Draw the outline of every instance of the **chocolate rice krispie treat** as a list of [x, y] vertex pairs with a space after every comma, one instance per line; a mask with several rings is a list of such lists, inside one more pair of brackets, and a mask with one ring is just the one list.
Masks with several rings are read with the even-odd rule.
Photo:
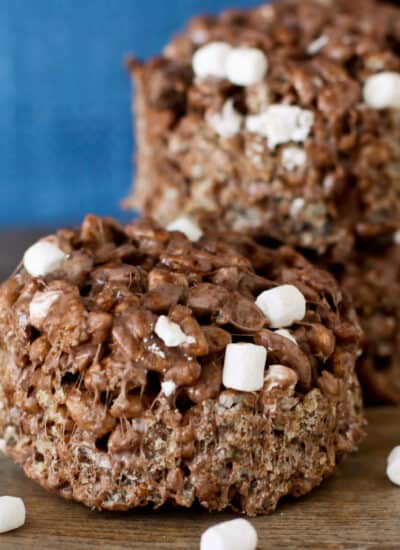
[[285, 0], [247, 11], [228, 11], [214, 17], [198, 17], [190, 22], [185, 32], [170, 43], [161, 56], [143, 64], [132, 58], [129, 65], [136, 87], [136, 123], [138, 143], [136, 185], [127, 206], [141, 209], [166, 224], [182, 213], [207, 209], [233, 229], [275, 238], [282, 242], [322, 253], [330, 251], [336, 261], [347, 256], [356, 237], [367, 238], [394, 233], [400, 225], [400, 9], [392, 4], [373, 0]]
[[363, 347], [364, 351], [357, 364], [357, 371], [368, 403], [389, 403], [400, 404], [400, 242], [390, 246], [386, 244], [376, 245], [371, 250], [371, 244], [367, 250], [360, 248], [345, 265], [330, 266], [336, 274], [343, 288], [351, 294], [364, 332]]
[[[344, 262], [334, 262], [330, 255], [320, 255], [304, 251], [308, 260], [321, 269], [329, 271], [335, 276], [340, 287], [351, 296], [363, 330], [362, 347], [363, 351], [357, 362], [356, 369], [367, 404], [400, 404], [400, 235], [400, 231], [388, 237], [365, 240], [359, 240], [349, 257]], [[197, 224], [193, 218], [184, 216], [171, 223], [168, 227], [180, 229], [197, 234], [200, 226], [205, 231], [223, 227], [222, 222], [202, 211], [199, 216], [201, 224]], [[277, 246], [272, 239], [258, 239], [263, 244], [267, 243], [271, 246]]]
[[33, 245], [25, 254], [23, 265], [0, 289], [0, 430], [6, 454], [20, 464], [28, 476], [50, 491], [99, 509], [121, 510], [148, 505], [158, 507], [168, 502], [187, 507], [196, 502], [213, 511], [230, 507], [251, 515], [273, 511], [282, 495], [303, 495], [333, 473], [339, 461], [357, 446], [362, 437], [364, 423], [359, 385], [354, 370], [360, 343], [360, 330], [354, 311], [331, 275], [314, 267], [289, 247], [264, 248], [243, 235], [196, 232], [188, 225], [184, 232], [168, 231], [145, 219], [123, 227], [113, 220], [88, 216], [78, 230], [63, 230]]

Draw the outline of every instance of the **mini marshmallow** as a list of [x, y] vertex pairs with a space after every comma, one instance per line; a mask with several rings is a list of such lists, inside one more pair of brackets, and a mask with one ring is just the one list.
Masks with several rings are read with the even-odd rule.
[[329, 41], [328, 37], [324, 35], [321, 35], [321, 36], [313, 41], [308, 45], [307, 52], [310, 55], [316, 55], [322, 48], [326, 46]]
[[386, 472], [387, 476], [392, 483], [400, 486], [400, 446], [396, 446], [391, 452], [388, 457], [387, 462], [387, 467]]
[[274, 104], [269, 106], [262, 113], [255, 115], [251, 115], [246, 118], [246, 127], [248, 131], [262, 135], [268, 140], [268, 145], [270, 149], [274, 149], [278, 145], [290, 142], [304, 142], [309, 135], [314, 122], [314, 115], [312, 111], [304, 110], [297, 106], [289, 105]]
[[282, 155], [282, 162], [283, 166], [286, 170], [291, 171], [298, 169], [305, 165], [307, 160], [307, 156], [305, 152], [302, 148], [294, 146], [288, 146], [283, 150]]
[[290, 326], [296, 321], [300, 321], [304, 318], [306, 311], [306, 301], [304, 296], [295, 286], [286, 284], [262, 292], [256, 299], [256, 304], [268, 319], [270, 328], [282, 328]]
[[291, 204], [289, 209], [289, 213], [291, 217], [296, 217], [303, 209], [305, 205], [305, 201], [303, 198], [299, 197], [295, 199], [294, 199]]
[[178, 218], [172, 222], [167, 226], [167, 231], [178, 231], [184, 234], [190, 241], [195, 242], [199, 240], [203, 236], [203, 232], [199, 226], [188, 216], [183, 216]]
[[277, 329], [279, 330], [275, 330], [274, 333], [279, 335], [288, 339], [293, 343], [297, 345], [298, 345], [296, 340], [294, 336], [286, 329]]
[[44, 291], [44, 292], [36, 292], [29, 306], [29, 320], [32, 326], [39, 328], [47, 316], [51, 308], [63, 294], [59, 291]]
[[199, 48], [194, 54], [192, 60], [192, 65], [195, 75], [200, 78], [205, 78], [210, 76], [222, 79], [226, 77], [226, 61], [228, 56], [232, 50], [232, 48], [228, 43], [222, 42], [212, 42]]
[[65, 260], [67, 256], [62, 250], [52, 243], [45, 241], [39, 241], [30, 247], [25, 253], [23, 261], [24, 267], [29, 274], [34, 277], [42, 277], [58, 269]]
[[256, 48], [242, 47], [232, 49], [226, 59], [226, 74], [230, 82], [238, 86], [248, 86], [259, 83], [264, 77], [268, 68], [268, 63], [266, 55], [260, 50]]
[[18, 528], [25, 524], [26, 512], [23, 500], [20, 498], [8, 496], [0, 497], [0, 533], [4, 533]]
[[161, 315], [158, 319], [155, 326], [155, 332], [160, 339], [169, 347], [174, 347], [179, 346], [185, 344], [191, 344], [195, 342], [194, 338], [185, 334], [177, 323], [173, 322], [165, 315]]
[[208, 123], [214, 130], [217, 134], [224, 138], [230, 138], [238, 134], [241, 128], [243, 116], [234, 109], [233, 100], [229, 98], [225, 103], [220, 113], [214, 113], [206, 115], [206, 119]]
[[18, 438], [15, 427], [11, 425], [8, 425], [4, 431], [3, 435], [5, 440], [6, 444], [15, 444]]
[[400, 73], [387, 71], [385, 72], [378, 73], [368, 78], [364, 84], [363, 93], [364, 101], [371, 107], [376, 109], [395, 108], [400, 109]]
[[240, 518], [212, 526], [204, 532], [201, 538], [200, 550], [255, 550], [257, 546], [258, 540], [256, 531], [249, 521]]
[[164, 395], [168, 397], [175, 393], [177, 387], [175, 383], [171, 380], [167, 380], [167, 381], [162, 382], [161, 386], [161, 390]]
[[264, 381], [264, 371], [267, 355], [266, 349], [262, 346], [249, 343], [230, 343], [226, 348], [223, 372], [223, 383], [225, 387], [241, 391], [250, 392], [262, 389]]
[[387, 461], [388, 465], [389, 464], [394, 460], [400, 460], [400, 446], [395, 446], [397, 447], [394, 447], [388, 456]]
[[269, 365], [265, 378], [265, 390], [272, 390], [273, 388], [288, 389], [293, 390], [298, 382], [298, 376], [296, 372], [292, 369], [283, 365], [278, 364]]
[[5, 439], [1, 438], [0, 439], [0, 452], [5, 454], [6, 448], [6, 443]]
[[393, 240], [394, 244], [399, 245], [400, 245], [400, 230], [396, 231], [393, 235]]

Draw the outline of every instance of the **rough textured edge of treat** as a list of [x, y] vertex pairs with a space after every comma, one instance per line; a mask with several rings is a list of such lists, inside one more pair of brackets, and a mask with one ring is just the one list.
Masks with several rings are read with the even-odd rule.
[[[168, 254], [163, 251], [173, 239], [170, 261], [177, 262], [180, 256], [191, 269], [196, 269], [199, 252], [221, 265], [221, 241], [213, 235], [198, 243], [191, 243], [183, 234], [169, 233], [145, 221], [139, 221], [124, 228], [112, 220], [88, 216], [79, 231], [63, 230], [50, 239], [59, 239], [70, 253], [64, 269], [46, 279], [34, 280], [27, 273], [17, 274], [2, 288], [0, 370], [0, 433], [4, 436], [6, 453], [23, 466], [27, 475], [51, 491], [101, 509], [121, 509], [149, 505], [157, 507], [169, 501], [188, 507], [197, 501], [210, 510], [220, 510], [230, 506], [250, 514], [271, 512], [283, 494], [302, 495], [331, 474], [341, 458], [356, 447], [363, 434], [363, 419], [360, 389], [353, 371], [359, 343], [359, 330], [354, 311], [328, 274], [315, 269], [298, 254], [285, 246], [276, 251], [261, 248], [241, 234], [225, 234], [223, 266], [239, 266], [250, 276], [249, 268], [259, 269], [268, 267], [279, 282], [286, 268], [298, 280], [311, 285], [307, 292], [318, 289], [315, 300], [323, 308], [323, 316], [338, 335], [337, 346], [331, 351], [333, 376], [320, 361], [321, 372], [316, 365], [313, 388], [295, 392], [292, 385], [271, 390], [265, 383], [262, 392], [245, 393], [222, 389], [219, 381], [216, 394], [180, 414], [176, 403], [164, 395], [151, 395], [152, 401], [138, 417], [120, 424], [124, 432], [140, 433], [140, 445], [114, 452], [101, 438], [116, 426], [110, 420], [100, 395], [90, 391], [91, 383], [76, 391], [82, 383], [79, 364], [61, 362], [58, 353], [62, 348], [74, 351], [76, 344], [75, 324], [80, 327], [80, 322], [66, 324], [64, 314], [70, 312], [70, 300], [57, 310], [56, 319], [63, 319], [63, 332], [52, 333], [54, 351], [45, 367], [40, 359], [36, 380], [30, 353], [32, 343], [40, 339], [37, 332], [25, 331], [28, 312], [38, 287], [63, 289], [71, 299], [71, 284], [66, 284], [63, 277], [77, 280], [72, 304], [82, 322], [89, 312], [76, 307], [86, 305], [92, 313], [93, 304], [78, 292], [86, 288], [93, 265], [106, 263], [122, 248], [135, 266], [139, 265], [128, 255], [136, 251], [136, 260], [154, 252], [154, 244], [164, 243], [154, 255], [167, 260]], [[29, 400], [31, 384], [35, 390], [36, 404]], [[147, 294], [139, 279], [135, 292]], [[160, 264], [151, 262], [146, 265], [149, 272]], [[15, 333], [9, 330], [11, 317], [15, 323]], [[87, 264], [89, 250], [93, 253], [92, 264]], [[70, 378], [63, 383], [63, 374], [76, 374]], [[117, 270], [124, 262], [108, 267]], [[317, 347], [314, 353], [321, 352], [324, 360], [323, 348]], [[242, 256], [246, 249], [252, 261]], [[111, 251], [103, 246], [107, 241], [112, 247]], [[49, 327], [60, 327], [53, 320]], [[78, 260], [74, 271], [71, 261]], [[212, 262], [205, 272], [213, 271]], [[80, 397], [69, 403], [70, 396]], [[77, 266], [83, 269], [78, 278]], [[72, 334], [67, 338], [67, 325]], [[22, 377], [27, 368], [29, 377]], [[124, 235], [128, 242], [120, 243]], [[83, 337], [88, 337], [82, 325]]]
[[[250, 515], [272, 513], [283, 495], [302, 496], [333, 474], [338, 463], [350, 452], [354, 451], [364, 436], [364, 422], [358, 382], [354, 374], [344, 382], [343, 399], [325, 397], [319, 389], [312, 390], [292, 408], [291, 398], [283, 396], [271, 405], [271, 415], [262, 417], [254, 412], [254, 401], [247, 395], [236, 396], [237, 403], [230, 408], [211, 400], [202, 403], [202, 414], [207, 420], [197, 435], [197, 457], [191, 474], [178, 481], [167, 480], [166, 472], [174, 471], [174, 449], [178, 443], [173, 430], [157, 417], [149, 416], [143, 438], [148, 442], [147, 457], [138, 457], [134, 470], [125, 469], [123, 456], [111, 461], [107, 454], [84, 444], [85, 434], [78, 429], [69, 443], [53, 437], [50, 428], [48, 434], [21, 435], [18, 428], [18, 407], [2, 408], [0, 427], [6, 434], [6, 454], [17, 462], [24, 470], [27, 476], [51, 492], [98, 509], [124, 511], [134, 507], [149, 505], [157, 508], [170, 501], [187, 508], [198, 502], [210, 511], [220, 511], [229, 506]], [[232, 477], [232, 487], [236, 486], [247, 497], [239, 496], [235, 505], [235, 493], [221, 492], [222, 487], [219, 481], [223, 475]], [[0, 376], [11, 376], [8, 358], [2, 353]], [[254, 434], [264, 434], [264, 445], [255, 446]], [[227, 447], [232, 452], [231, 458], [226, 453]], [[33, 460], [36, 452], [41, 460]], [[233, 464], [232, 470], [227, 469], [227, 464]], [[5, 403], [4, 396], [0, 395], [1, 402]]]

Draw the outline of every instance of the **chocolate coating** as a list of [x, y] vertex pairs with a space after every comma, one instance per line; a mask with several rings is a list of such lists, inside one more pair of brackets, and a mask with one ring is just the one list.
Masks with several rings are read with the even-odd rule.
[[[184, 33], [172, 40], [162, 55], [144, 64], [132, 59], [129, 65], [136, 87], [136, 122], [138, 142], [136, 186], [126, 204], [167, 223], [185, 211], [196, 212], [205, 208], [228, 227], [325, 254], [329, 252], [337, 260], [346, 258], [352, 250], [355, 238], [388, 234], [400, 228], [400, 111], [395, 109], [376, 110], [363, 102], [362, 89], [367, 77], [382, 71], [400, 72], [400, 8], [374, 0], [340, 0], [319, 2], [315, 0], [285, 0], [246, 11], [227, 11], [215, 17], [199, 17], [190, 22]], [[272, 149], [265, 138], [243, 128], [231, 138], [220, 137], [207, 121], [207, 117], [220, 112], [227, 99], [232, 100], [236, 109], [243, 117], [259, 113], [271, 104], [295, 105], [311, 112], [315, 118], [310, 135], [300, 146], [306, 155], [306, 163], [294, 169], [288, 169], [282, 159], [289, 143]], [[193, 52], [202, 45], [216, 40], [223, 40], [234, 46], [253, 46], [265, 52], [269, 66], [267, 75], [260, 83], [244, 88], [232, 85], [227, 79], [195, 79], [191, 67]], [[322, 37], [323, 41], [316, 52], [309, 46]]]
[[357, 370], [359, 378], [363, 388], [366, 400], [370, 403], [385, 403], [400, 404], [400, 245], [384, 245], [374, 247], [370, 244], [359, 249], [345, 265], [333, 267], [343, 288], [351, 293], [364, 332], [363, 345], [363, 354], [358, 361]]
[[[196, 501], [212, 511], [231, 507], [251, 515], [272, 512], [283, 495], [304, 495], [334, 471], [338, 462], [362, 440], [364, 423], [359, 385], [354, 370], [361, 332], [353, 309], [330, 274], [317, 269], [289, 247], [265, 248], [236, 233], [208, 233], [196, 244], [180, 233], [170, 233], [146, 219], [123, 226], [112, 220], [88, 216], [80, 229], [60, 231], [50, 238], [69, 255], [59, 270], [39, 279], [22, 270], [0, 286], [0, 432], [5, 441], [5, 452], [22, 466], [27, 475], [52, 492], [99, 509], [121, 510], [148, 505], [158, 507], [167, 502], [189, 507]], [[227, 389], [221, 384], [225, 346], [232, 341], [256, 342], [268, 348], [265, 385], [259, 392], [247, 393]], [[259, 292], [283, 283], [295, 284], [308, 300], [305, 319], [289, 327], [298, 344], [272, 332], [254, 301]], [[160, 314], [168, 315], [191, 339], [180, 346], [168, 347], [153, 331]], [[279, 380], [271, 380], [268, 364], [284, 364]], [[163, 394], [162, 383], [173, 382], [171, 395]]]

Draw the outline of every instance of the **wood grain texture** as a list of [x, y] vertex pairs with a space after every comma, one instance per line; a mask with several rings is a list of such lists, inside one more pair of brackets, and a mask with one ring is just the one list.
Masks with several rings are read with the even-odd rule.
[[[400, 489], [390, 484], [385, 475], [386, 457], [393, 446], [400, 443], [400, 409], [382, 408], [368, 410], [369, 435], [358, 454], [354, 455], [338, 469], [337, 474], [305, 498], [286, 500], [273, 515], [251, 519], [259, 534], [259, 550], [312, 548], [325, 550], [354, 549], [400, 549]], [[3, 456], [0, 460], [0, 495], [8, 494], [22, 497], [26, 504], [28, 516], [26, 526], [14, 532], [0, 535], [0, 548], [7, 550], [37, 548], [44, 550], [89, 550], [101, 548], [112, 550], [128, 549], [159, 550], [189, 550], [198, 548], [201, 533], [209, 526], [219, 521], [234, 518], [233, 514], [212, 514], [199, 510], [185, 510], [163, 509], [159, 511], [141, 510], [125, 514], [93, 512], [78, 504], [67, 502], [48, 494], [25, 478], [21, 470]]]
[[[258, 533], [260, 550], [306, 548], [328, 550], [378, 549], [383, 550], [400, 549], [400, 489], [390, 484], [385, 475], [386, 459], [391, 448], [400, 443], [400, 408], [382, 408], [368, 410], [369, 434], [360, 451], [339, 467], [335, 476], [305, 498], [285, 500], [274, 515], [252, 519]], [[198, 548], [201, 533], [213, 523], [236, 517], [232, 514], [210, 514], [201, 510], [185, 510], [163, 509], [159, 511], [141, 510], [126, 514], [93, 512], [78, 504], [67, 502], [48, 494], [25, 478], [21, 470], [5, 457], [0, 457], [0, 495], [8, 494], [22, 497], [26, 503], [28, 518], [24, 527], [14, 532], [0, 535], [0, 550], [24, 550], [32, 548], [43, 550], [88, 550], [101, 549], [114, 550], [127, 549], [150, 550], [190, 550]], [[40, 235], [40, 231], [26, 231], [17, 233], [0, 234], [0, 277], [5, 278], [19, 261], [26, 247]]]

